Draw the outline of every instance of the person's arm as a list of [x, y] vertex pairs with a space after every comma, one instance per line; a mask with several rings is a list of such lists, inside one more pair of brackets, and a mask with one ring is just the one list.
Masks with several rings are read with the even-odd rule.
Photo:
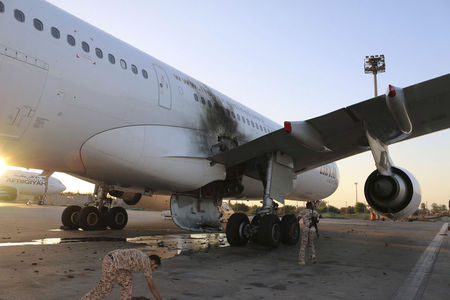
[[147, 282], [151, 292], [152, 293], [156, 300], [161, 300], [161, 298], [158, 291], [155, 286], [153, 281], [151, 277], [146, 277]]

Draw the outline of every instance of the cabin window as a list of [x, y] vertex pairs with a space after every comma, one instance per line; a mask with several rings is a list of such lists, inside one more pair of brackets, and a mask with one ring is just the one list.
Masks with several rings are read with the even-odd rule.
[[233, 118], [236, 118], [236, 116], [234, 112], [232, 111], [231, 110], [231, 114]]
[[241, 120], [241, 118], [239, 114], [237, 114], [237, 118], [240, 122]]
[[250, 125], [250, 120], [248, 119], [246, 119], [248, 125]]
[[5, 8], [4, 4], [0, 1], [0, 13], [4, 13], [5, 9]]
[[127, 64], [125, 60], [123, 59], [121, 59], [120, 62], [121, 67], [125, 70], [127, 69]]
[[195, 101], [199, 102], [197, 101], [199, 101], [198, 96], [196, 93], [193, 94], [194, 96]]
[[227, 114], [230, 118], [231, 117], [231, 113], [229, 109], [226, 109]]
[[132, 71], [134, 74], [138, 74], [138, 70], [136, 66], [133, 64], [131, 66]]
[[202, 104], [206, 104], [206, 102], [204, 98], [202, 96], [201, 99]]
[[67, 35], [67, 41], [69, 45], [74, 46], [75, 46], [76, 42], [74, 37], [71, 35]]
[[82, 49], [87, 53], [91, 52], [90, 51], [90, 47], [88, 43], [83, 41], [82, 44]]
[[15, 9], [14, 12], [15, 19], [20, 22], [25, 22], [25, 16], [23, 12], [17, 9]]
[[101, 49], [97, 48], [95, 49], [96, 55], [97, 57], [101, 59], [103, 59], [103, 53]]
[[252, 127], [255, 127], [254, 122], [252, 120], [251, 123]]
[[115, 58], [114, 55], [110, 54], [108, 54], [108, 59], [111, 64], [115, 64], [116, 60], [115, 62]]
[[208, 105], [211, 109], [212, 108], [212, 104], [210, 100], [207, 100]]
[[56, 39], [60, 39], [60, 32], [57, 28], [53, 27], [51, 29], [51, 35]]
[[148, 74], [146, 70], [144, 69], [142, 69], [142, 76], [146, 79], [148, 79]]
[[44, 27], [43, 23], [38, 19], [35, 18], [33, 21], [34, 27], [39, 31], [43, 31]]

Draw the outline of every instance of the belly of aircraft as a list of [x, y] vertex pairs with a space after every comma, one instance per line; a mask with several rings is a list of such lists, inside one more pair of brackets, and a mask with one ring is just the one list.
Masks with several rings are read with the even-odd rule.
[[194, 190], [212, 181], [225, 179], [226, 173], [224, 166], [219, 164], [211, 165], [202, 147], [204, 138], [198, 130], [177, 127], [154, 125], [144, 125], [140, 126], [132, 126], [115, 129], [100, 133], [86, 141], [81, 149], [81, 155], [86, 171], [86, 176], [98, 179], [108, 184], [119, 184], [123, 186], [139, 186], [155, 190], [186, 191]]

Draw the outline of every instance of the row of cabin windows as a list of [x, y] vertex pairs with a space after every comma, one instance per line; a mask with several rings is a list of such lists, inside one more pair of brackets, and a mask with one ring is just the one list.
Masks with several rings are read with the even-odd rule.
[[[14, 16], [17, 21], [24, 23], [25, 21], [25, 14], [21, 11], [15, 8], [14, 12]], [[40, 31], [44, 31], [44, 24], [37, 18], [33, 19], [33, 24], [36, 30]], [[60, 39], [61, 35], [60, 31], [55, 27], [51, 27], [50, 31], [52, 36], [56, 39]], [[76, 40], [72, 35], [68, 34], [67, 37], [67, 43], [75, 48], [76, 45]], [[81, 46], [83, 51], [90, 54], [90, 45], [86, 42], [82, 40]], [[96, 48], [95, 51], [96, 56], [100, 59], [104, 58], [103, 52], [100, 48]], [[112, 54], [108, 54], [108, 60], [113, 66], [116, 62], [115, 56]], [[137, 65], [131, 64], [131, 70], [136, 76], [139, 73]], [[120, 59], [120, 66], [125, 70], [129, 67], [124, 59]], [[0, 1], [0, 13], [5, 13], [5, 7], [2, 1]], [[148, 79], [148, 72], [144, 69], [141, 70], [142, 76], [146, 79]]]
[[[251, 125], [254, 129], [255, 127], [259, 130], [266, 133], [267, 133], [271, 132], [266, 128], [259, 124], [248, 119], [243, 116], [241, 117], [238, 113], [236, 114], [228, 109], [225, 109], [226, 113], [228, 116], [243, 122], [245, 124], [246, 122], [249, 126]], [[212, 108], [212, 104], [210, 100], [206, 100], [201, 96], [199, 100], [199, 96], [195, 93], [194, 94], [193, 93], [195, 102], [200, 102], [204, 105], [208, 104], [209, 107]], [[221, 108], [216, 102], [215, 104], [216, 108], [221, 109]]]

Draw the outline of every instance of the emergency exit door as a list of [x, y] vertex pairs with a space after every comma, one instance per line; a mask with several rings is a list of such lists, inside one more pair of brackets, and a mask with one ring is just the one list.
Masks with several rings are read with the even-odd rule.
[[155, 70], [157, 78], [158, 88], [159, 105], [164, 108], [171, 109], [172, 103], [172, 98], [170, 84], [167, 74], [164, 69], [157, 65], [154, 65]]

